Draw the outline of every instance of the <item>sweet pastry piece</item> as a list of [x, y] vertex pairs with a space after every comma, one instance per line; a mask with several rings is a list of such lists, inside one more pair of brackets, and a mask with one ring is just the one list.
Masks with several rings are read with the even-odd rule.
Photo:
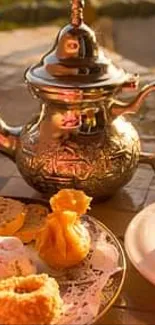
[[0, 197], [0, 236], [11, 236], [16, 232], [22, 227], [24, 223], [25, 217], [26, 208], [24, 204], [19, 201], [7, 198]]
[[36, 243], [36, 247], [38, 251], [40, 256], [49, 266], [57, 268], [65, 268], [73, 266], [80, 262], [86, 257], [89, 252], [90, 246], [90, 237], [88, 232], [86, 228], [82, 225], [76, 212], [70, 211], [64, 211], [62, 212], [54, 212], [51, 217], [47, 222], [45, 228], [41, 230], [38, 236]]
[[77, 190], [73, 189], [64, 189], [62, 190], [61, 190], [55, 195], [50, 199], [50, 204], [53, 212], [58, 211], [72, 211], [77, 212], [78, 216], [79, 215], [85, 214], [88, 209], [90, 208], [90, 204], [92, 200], [93, 199], [89, 197], [82, 191]]
[[32, 275], [25, 277], [13, 277], [9, 279], [0, 282], [0, 324], [6, 325], [33, 325], [35, 324], [40, 325], [49, 324], [53, 321], [59, 317], [62, 307], [63, 303], [60, 297], [58, 285], [54, 278], [49, 278], [48, 275], [43, 274], [41, 275]]
[[15, 233], [15, 237], [16, 236], [21, 239], [23, 243], [29, 243], [34, 240], [36, 239], [37, 234], [41, 227], [43, 227], [44, 224], [47, 216], [49, 212], [48, 208], [38, 204], [30, 204], [28, 205], [27, 206], [27, 212], [26, 212], [24, 225], [22, 227], [19, 231]]
[[4, 279], [13, 276], [25, 276], [36, 273], [36, 268], [33, 264], [27, 253], [26, 249], [23, 244], [18, 238], [12, 237], [0, 237], [0, 279]]
[[75, 265], [82, 261], [86, 257], [89, 252], [90, 248], [90, 239], [89, 232], [81, 222], [80, 217], [80, 213], [85, 213], [88, 207], [91, 199], [87, 197], [84, 193], [74, 190], [62, 190], [50, 200], [51, 205], [54, 212], [50, 214], [44, 228], [42, 228], [38, 234], [36, 242], [36, 248], [38, 251], [41, 258], [50, 266], [57, 268], [67, 268]]

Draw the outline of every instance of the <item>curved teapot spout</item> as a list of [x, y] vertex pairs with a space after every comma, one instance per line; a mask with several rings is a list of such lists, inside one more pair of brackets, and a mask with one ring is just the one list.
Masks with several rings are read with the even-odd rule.
[[19, 137], [23, 128], [24, 127], [18, 126], [20, 127], [14, 127], [8, 126], [0, 117], [0, 152], [1, 152], [12, 160], [15, 161], [15, 156], [16, 152], [17, 144], [19, 140]]
[[127, 103], [120, 100], [115, 100], [114, 98], [110, 104], [110, 111], [112, 116], [115, 117], [125, 114], [132, 114], [137, 113], [139, 109], [141, 104], [144, 100], [146, 96], [148, 96], [150, 92], [155, 91], [155, 81], [150, 84], [143, 87], [140, 91], [136, 97], [131, 103]]

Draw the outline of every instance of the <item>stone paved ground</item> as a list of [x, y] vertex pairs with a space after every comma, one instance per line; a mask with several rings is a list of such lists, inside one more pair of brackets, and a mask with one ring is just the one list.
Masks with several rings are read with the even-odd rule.
[[[27, 66], [37, 61], [40, 56], [49, 48], [52, 41], [58, 30], [57, 27], [43, 27], [39, 28], [1, 33], [0, 38], [3, 44], [0, 55], [0, 98], [1, 116], [9, 123], [14, 125], [27, 122], [38, 109], [38, 102], [31, 98], [23, 82], [23, 72]], [[147, 166], [140, 166], [131, 183], [127, 185], [125, 189], [123, 189], [111, 200], [105, 204], [105, 212], [107, 208], [107, 221], [109, 224], [108, 215], [111, 204], [119, 211], [119, 207], [120, 203], [125, 214], [129, 214], [129, 218], [143, 206], [155, 200], [155, 177], [153, 171]], [[12, 195], [35, 196], [38, 194], [23, 181], [18, 172], [15, 165], [6, 158], [0, 155], [0, 184], [1, 194], [6, 195]], [[155, 95], [151, 95], [145, 102], [140, 112], [136, 117], [132, 118], [133, 123], [137, 126], [143, 141], [142, 142], [144, 149], [155, 152], [155, 111], [154, 109]], [[116, 63], [131, 72], [138, 72], [141, 76], [141, 84], [155, 79], [155, 77], [147, 68], [130, 61], [120, 56], [113, 53], [107, 52]], [[122, 226], [118, 224], [118, 229]], [[118, 204], [118, 196], [119, 198], [119, 205]]]

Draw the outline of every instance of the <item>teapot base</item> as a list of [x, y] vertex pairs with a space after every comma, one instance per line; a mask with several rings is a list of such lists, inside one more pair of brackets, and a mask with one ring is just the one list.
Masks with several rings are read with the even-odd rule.
[[[137, 166], [129, 172], [118, 179], [108, 179], [108, 180], [103, 178], [98, 184], [98, 187], [93, 188], [93, 187], [94, 186], [90, 187], [90, 181], [89, 183], [85, 182], [84, 183], [79, 185], [74, 183], [68, 182], [62, 182], [56, 183], [44, 180], [37, 182], [37, 179], [34, 184], [33, 180], [28, 177], [25, 180], [29, 186], [30, 185], [33, 188], [38, 192], [42, 194], [42, 197], [46, 200], [48, 200], [61, 189], [69, 188], [73, 188], [75, 189], [84, 191], [88, 196], [93, 197], [93, 202], [96, 202], [105, 201], [109, 199], [114, 195], [115, 195], [118, 190], [119, 189], [125, 186], [132, 178], [137, 168]], [[98, 180], [95, 181], [98, 182]]]

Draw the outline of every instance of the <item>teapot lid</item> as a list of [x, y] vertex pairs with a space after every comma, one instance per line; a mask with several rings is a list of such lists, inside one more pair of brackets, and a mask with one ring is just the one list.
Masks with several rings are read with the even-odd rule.
[[134, 76], [125, 72], [124, 70], [115, 66], [110, 59], [106, 57], [103, 50], [98, 45], [94, 31], [83, 22], [83, 16], [84, 0], [72, 0], [71, 13], [71, 23], [66, 26], [62, 29], [60, 31], [53, 47], [48, 53], [44, 55], [40, 62], [36, 65], [31, 67], [26, 71], [25, 76], [26, 81], [38, 92], [38, 96], [40, 92], [48, 92], [54, 87], [72, 89], [84, 89], [116, 87], [123, 84], [135, 82]]

